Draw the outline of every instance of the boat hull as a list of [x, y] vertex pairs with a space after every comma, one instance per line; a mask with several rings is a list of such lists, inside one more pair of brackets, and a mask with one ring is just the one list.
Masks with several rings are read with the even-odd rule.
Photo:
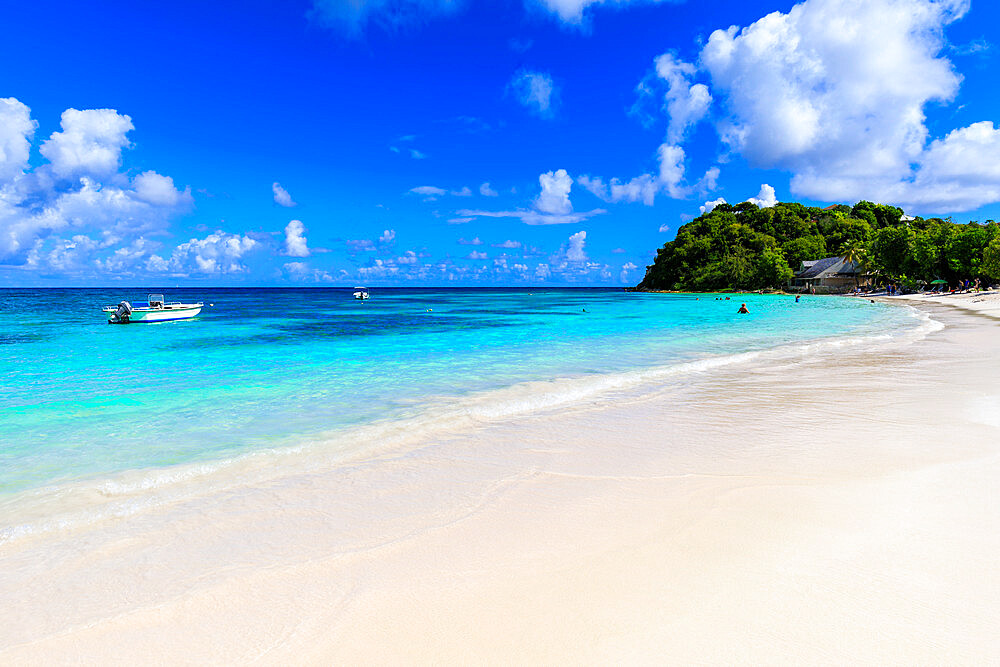
[[[197, 316], [202, 310], [202, 305], [187, 306], [159, 309], [134, 309], [129, 317], [129, 323], [150, 323], [190, 319]], [[113, 321], [114, 309], [103, 311], [109, 322]]]

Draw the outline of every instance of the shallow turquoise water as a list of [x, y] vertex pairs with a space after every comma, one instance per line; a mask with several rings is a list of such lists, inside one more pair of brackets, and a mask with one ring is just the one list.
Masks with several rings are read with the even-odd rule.
[[[868, 335], [917, 325], [905, 309], [842, 298], [806, 297], [797, 305], [791, 297], [747, 295], [721, 302], [710, 296], [625, 293], [617, 290], [378, 289], [367, 303], [355, 302], [346, 289], [234, 289], [166, 290], [168, 301], [204, 300], [207, 309], [192, 321], [107, 326], [99, 307], [124, 299], [144, 301], [146, 290], [0, 290], [0, 495], [73, 479], [137, 469], [224, 458], [256, 449], [287, 446], [315, 434], [416, 414], [427, 406], [528, 381], [660, 367], [709, 356], [734, 354], [827, 337]], [[734, 312], [745, 300], [752, 314], [743, 317]]]

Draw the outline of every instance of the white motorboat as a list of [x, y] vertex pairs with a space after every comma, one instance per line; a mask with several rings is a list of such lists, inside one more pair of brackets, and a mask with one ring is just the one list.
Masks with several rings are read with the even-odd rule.
[[353, 297], [358, 300], [365, 300], [369, 299], [369, 293], [366, 287], [355, 287], [354, 290]]
[[199, 314], [203, 306], [203, 302], [195, 303], [165, 302], [163, 294], [149, 294], [147, 302], [134, 302], [122, 301], [116, 306], [104, 306], [101, 311], [108, 317], [108, 324], [143, 323], [160, 322], [193, 318]]

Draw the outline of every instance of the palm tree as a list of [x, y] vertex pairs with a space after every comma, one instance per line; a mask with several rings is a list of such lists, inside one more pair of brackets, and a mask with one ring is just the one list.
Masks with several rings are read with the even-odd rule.
[[855, 268], [855, 277], [856, 287], [859, 286], [859, 276], [863, 271], [867, 273], [871, 266], [870, 259], [864, 246], [855, 238], [844, 243], [840, 249], [840, 253], [845, 264], [853, 264]]

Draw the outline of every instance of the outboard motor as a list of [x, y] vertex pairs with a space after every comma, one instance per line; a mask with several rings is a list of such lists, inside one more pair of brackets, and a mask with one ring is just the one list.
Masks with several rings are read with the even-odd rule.
[[117, 309], [113, 314], [110, 322], [115, 323], [128, 323], [130, 320], [130, 316], [133, 310], [130, 303], [126, 301], [121, 301]]

